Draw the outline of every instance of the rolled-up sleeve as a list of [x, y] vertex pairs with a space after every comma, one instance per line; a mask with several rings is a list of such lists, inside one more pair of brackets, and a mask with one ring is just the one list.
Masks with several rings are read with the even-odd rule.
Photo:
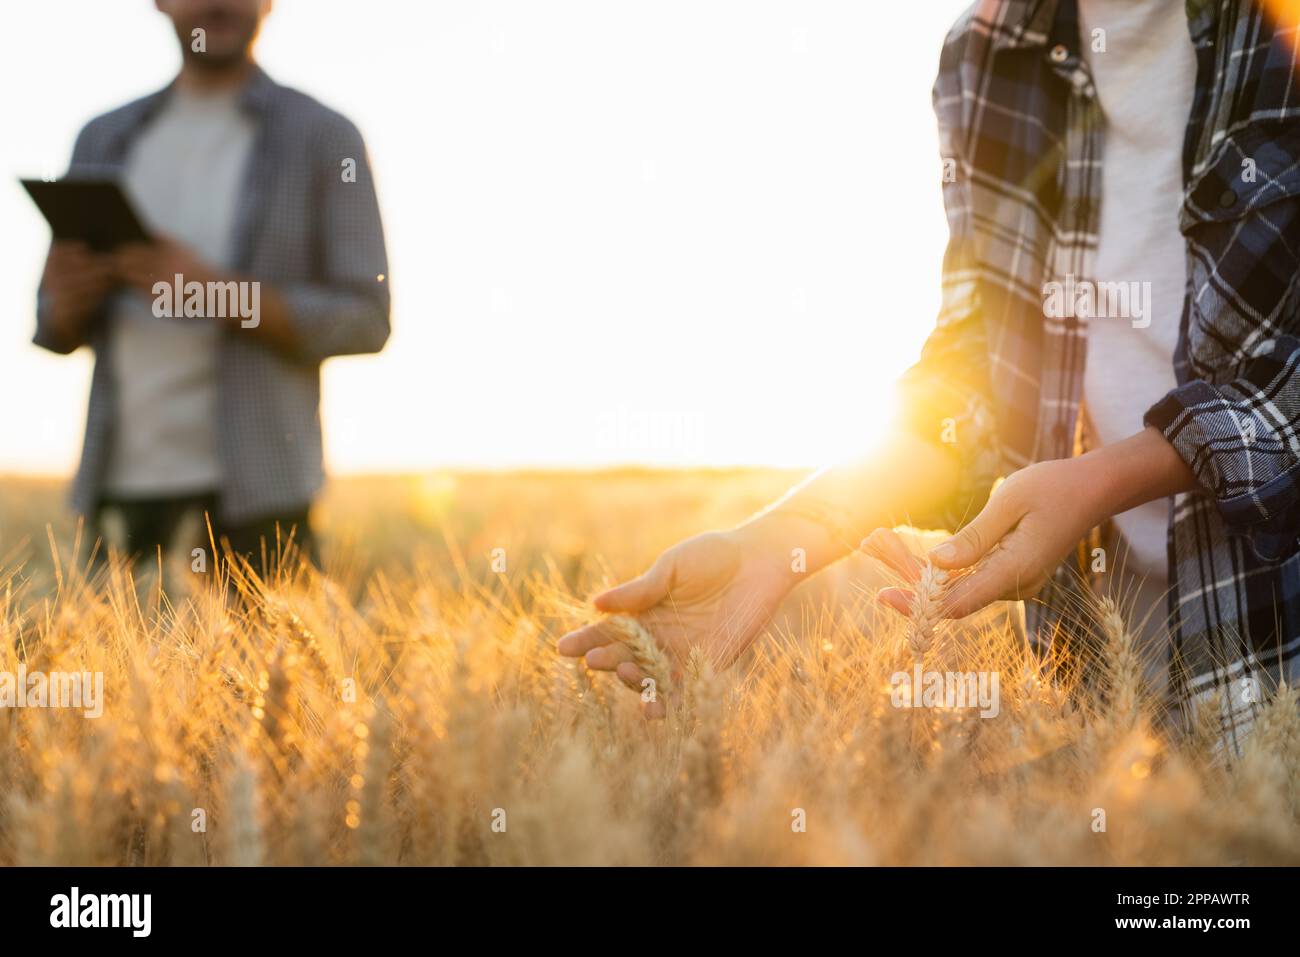
[[[321, 164], [316, 177], [318, 232], [315, 238], [317, 269], [311, 281], [279, 283], [277, 290], [288, 306], [289, 320], [296, 333], [296, 349], [301, 359], [318, 362], [333, 356], [380, 352], [389, 338], [391, 306], [387, 257], [376, 191], [362, 136], [353, 124], [341, 119], [322, 132], [320, 147], [313, 152]], [[355, 181], [340, 176], [340, 162], [349, 159], [355, 160]]]
[[1200, 485], [1212, 496], [1229, 532], [1245, 536], [1255, 552], [1264, 561], [1276, 561], [1294, 552], [1300, 533], [1300, 338], [1282, 335], [1268, 343], [1243, 368], [1239, 377], [1220, 386], [1196, 379], [1178, 386], [1144, 413], [1144, 422], [1159, 429], [1191, 469]]

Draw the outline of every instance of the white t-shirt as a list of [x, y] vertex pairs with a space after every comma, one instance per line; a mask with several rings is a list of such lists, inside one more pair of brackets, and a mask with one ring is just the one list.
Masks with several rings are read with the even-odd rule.
[[[213, 319], [154, 317], [150, 294], [122, 292], [112, 306], [110, 347], [117, 402], [112, 444], [104, 487], [109, 494], [130, 497], [177, 495], [217, 490], [221, 477], [216, 448], [216, 367], [219, 326]], [[238, 110], [238, 92], [199, 95], [176, 90], [130, 147], [124, 173], [125, 188], [147, 227], [187, 245], [201, 260], [218, 267], [229, 267], [237, 201], [254, 138], [254, 122]]]
[[[1105, 446], [1141, 432], [1143, 413], [1176, 385], [1172, 362], [1184, 299], [1186, 276], [1185, 244], [1177, 224], [1183, 189], [1181, 153], [1195, 85], [1195, 60], [1183, 0], [1079, 0], [1081, 46], [1095, 84], [1105, 122], [1099, 234], [1093, 281], [1148, 284], [1149, 298], [1137, 323], [1151, 322], [1145, 329], [1134, 325], [1133, 318], [1097, 317], [1089, 321], [1084, 393], [1085, 409], [1094, 437]], [[1159, 499], [1115, 517], [1128, 551], [1113, 562], [1128, 580], [1119, 584], [1125, 596], [1144, 591], [1143, 602], [1162, 594], [1167, 584], [1168, 500]], [[1161, 604], [1153, 616], [1163, 623], [1166, 612]]]

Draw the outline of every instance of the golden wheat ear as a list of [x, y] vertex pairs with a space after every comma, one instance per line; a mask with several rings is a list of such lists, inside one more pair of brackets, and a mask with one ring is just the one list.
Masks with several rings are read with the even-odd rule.
[[629, 649], [635, 662], [645, 676], [653, 680], [655, 690], [666, 698], [673, 697], [672, 667], [667, 657], [649, 631], [636, 619], [627, 615], [612, 615], [604, 621], [620, 633], [619, 640]]
[[927, 561], [918, 580], [913, 587], [913, 594], [908, 631], [908, 642], [917, 660], [923, 658], [933, 645], [936, 629], [942, 618], [942, 603], [949, 579], [949, 573]]

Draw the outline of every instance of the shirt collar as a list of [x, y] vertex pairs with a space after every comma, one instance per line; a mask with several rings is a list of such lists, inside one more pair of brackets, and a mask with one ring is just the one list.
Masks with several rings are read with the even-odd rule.
[[[1077, 24], [1078, 16], [1077, 0], [984, 0], [979, 7], [995, 7], [1000, 4], [1002, 9], [989, 18], [1002, 26], [994, 34], [994, 48], [999, 49], [1045, 46], [1060, 30], [1058, 14], [1064, 19]], [[1183, 0], [1192, 41], [1198, 43], [1210, 34], [1217, 21], [1221, 4], [1216, 0]]]
[[[127, 114], [109, 148], [109, 155], [119, 161], [123, 158], [131, 141], [168, 100], [175, 90], [177, 81], [173, 79], [167, 86], [124, 107]], [[273, 107], [280, 86], [254, 62], [249, 76], [239, 95], [239, 108], [261, 120]]]
[[[1000, 10], [995, 9], [991, 18], [998, 27], [994, 32], [993, 40], [995, 49], [1009, 49], [1026, 48], [1046, 45], [1052, 33], [1059, 5], [1068, 6], [1071, 13], [1077, 10], [1077, 0], [984, 0], [979, 6], [984, 8], [1001, 6]], [[976, 15], [982, 15], [985, 11], [979, 10]]]
[[[239, 105], [242, 110], [257, 115], [265, 113], [273, 102], [275, 93], [280, 87], [258, 64], [253, 64], [250, 74], [239, 94]], [[173, 79], [167, 86], [136, 101], [126, 108], [130, 111], [126, 125], [132, 133], [157, 112], [167, 101], [176, 90], [177, 80]]]
[[254, 63], [249, 77], [240, 95], [240, 107], [246, 111], [256, 114], [265, 113], [273, 103], [278, 86], [261, 67]]

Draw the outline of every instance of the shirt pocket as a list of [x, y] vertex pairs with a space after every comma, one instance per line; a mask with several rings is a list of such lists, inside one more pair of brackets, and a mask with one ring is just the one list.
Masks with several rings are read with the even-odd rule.
[[1186, 186], [1179, 224], [1187, 244], [1188, 294], [1186, 338], [1189, 371], [1193, 377], [1219, 384], [1235, 378], [1246, 361], [1269, 350], [1276, 335], [1297, 333], [1296, 284], [1300, 260], [1300, 126], [1256, 123], [1221, 141], [1208, 165]]

